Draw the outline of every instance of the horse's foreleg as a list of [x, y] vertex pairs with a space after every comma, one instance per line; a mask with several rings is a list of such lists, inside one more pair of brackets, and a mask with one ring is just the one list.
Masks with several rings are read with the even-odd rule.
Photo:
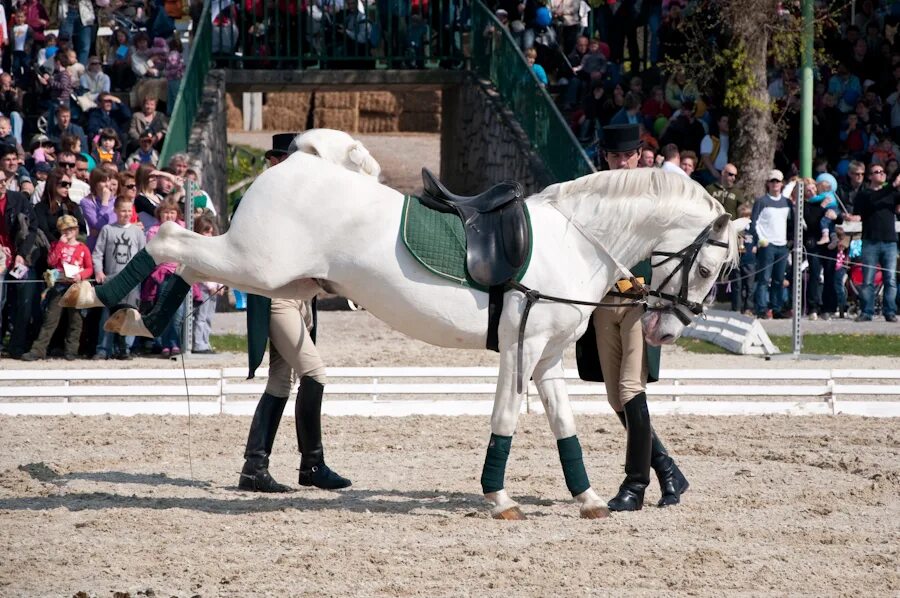
[[526, 519], [515, 500], [511, 499], [505, 489], [505, 470], [524, 395], [516, 392], [516, 375], [522, 375], [524, 380], [528, 380], [537, 358], [541, 353], [546, 342], [546, 339], [533, 338], [526, 339], [523, 354], [522, 372], [516, 372], [517, 344], [512, 344], [501, 349], [501, 359], [491, 423], [491, 435], [481, 477], [482, 490], [487, 500], [492, 503], [491, 513], [494, 518], [515, 520]]
[[553, 433], [555, 438], [565, 479], [568, 489], [579, 504], [581, 517], [591, 519], [604, 518], [609, 516], [609, 508], [591, 487], [584, 463], [582, 451], [576, 432], [576, 427], [565, 383], [561, 351], [554, 351], [550, 354], [545, 354], [538, 363], [534, 371], [534, 379]]

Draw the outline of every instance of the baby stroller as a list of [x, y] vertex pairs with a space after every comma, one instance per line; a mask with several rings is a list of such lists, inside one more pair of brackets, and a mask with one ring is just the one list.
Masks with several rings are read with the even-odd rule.
[[[845, 272], [845, 290], [847, 302], [847, 313], [851, 315], [858, 315], [861, 311], [860, 294], [864, 279], [864, 269], [861, 262], [848, 260], [842, 265]], [[884, 291], [882, 271], [877, 269], [874, 280], [874, 310], [876, 315], [881, 313]], [[851, 243], [848, 254], [851, 259], [858, 259], [861, 253], [861, 242], [857, 240]]]

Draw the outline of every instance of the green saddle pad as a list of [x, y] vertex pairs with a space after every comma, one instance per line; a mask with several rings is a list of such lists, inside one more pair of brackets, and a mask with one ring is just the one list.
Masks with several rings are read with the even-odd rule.
[[[467, 272], [466, 265], [466, 239], [462, 222], [457, 214], [440, 212], [424, 206], [417, 197], [407, 195], [404, 199], [400, 229], [401, 239], [412, 256], [427, 269], [438, 276], [465, 286], [484, 291], [488, 289], [472, 281]], [[518, 282], [524, 275], [530, 262], [533, 244], [531, 238], [532, 229], [529, 212], [526, 205], [525, 209], [529, 233], [529, 246], [525, 262], [518, 272], [516, 279]]]

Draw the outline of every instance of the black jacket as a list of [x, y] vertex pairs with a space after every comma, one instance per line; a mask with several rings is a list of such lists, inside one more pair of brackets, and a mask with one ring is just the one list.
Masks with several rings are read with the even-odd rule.
[[31, 253], [34, 248], [37, 227], [32, 203], [29, 197], [22, 193], [14, 191], [7, 191], [7, 205], [4, 214], [5, 224], [14, 245], [15, 254], [23, 257], [28, 265], [32, 265]]
[[858, 193], [854, 202], [854, 214], [861, 216], [862, 224], [862, 239], [879, 242], [892, 242], [896, 243], [898, 238], [895, 227], [896, 217], [896, 208], [900, 203], [900, 193], [891, 186], [886, 184], [882, 189], [875, 190], [867, 189]]

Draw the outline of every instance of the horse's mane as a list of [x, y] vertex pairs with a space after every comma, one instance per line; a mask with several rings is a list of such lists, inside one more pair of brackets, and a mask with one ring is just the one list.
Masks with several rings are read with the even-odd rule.
[[[585, 176], [572, 181], [552, 185], [527, 199], [529, 203], [552, 203], [565, 214], [600, 239], [627, 231], [637, 231], [646, 226], [648, 220], [663, 229], [686, 220], [705, 226], [725, 212], [724, 207], [697, 183], [686, 177], [654, 168], [642, 168], [629, 170], [606, 171]], [[735, 233], [729, 244], [727, 263], [735, 264], [738, 257], [737, 233]], [[638, 211], [646, 209], [646, 203], [639, 199], [648, 200], [654, 207], [649, 215]]]

